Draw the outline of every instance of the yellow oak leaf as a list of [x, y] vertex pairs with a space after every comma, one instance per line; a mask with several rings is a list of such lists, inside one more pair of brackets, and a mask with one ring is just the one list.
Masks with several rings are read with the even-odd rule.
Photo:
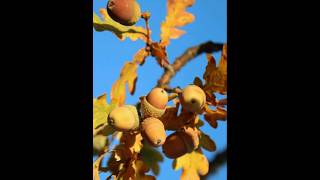
[[102, 7], [99, 11], [102, 17], [102, 19], [95, 13], [93, 13], [93, 27], [94, 27], [96, 31], [110, 31], [114, 33], [119, 39], [123, 41], [125, 38], [129, 38], [133, 41], [137, 41], [135, 40], [140, 39], [146, 42], [147, 32], [143, 27], [135, 26], [125, 26], [113, 20], [108, 14], [106, 9]]
[[190, 153], [188, 153], [178, 158], [173, 161], [173, 169], [176, 170], [183, 168], [182, 169], [182, 173], [180, 179], [183, 180], [200, 180], [199, 174], [200, 175], [205, 175], [208, 173], [209, 167], [209, 163], [206, 157], [199, 151], [194, 151]]
[[138, 64], [142, 65], [144, 62], [147, 56], [149, 56], [149, 52], [145, 50], [147, 49], [145, 48], [141, 48], [141, 50], [140, 48], [136, 54], [135, 54], [132, 62]]
[[136, 81], [137, 81], [137, 69], [138, 65], [135, 63], [130, 62], [126, 62], [122, 69], [120, 74], [120, 78], [113, 84], [110, 95], [111, 97], [111, 103], [119, 106], [124, 105], [126, 96], [126, 92], [125, 88], [127, 83], [130, 94], [134, 94]]
[[168, 0], [167, 3], [167, 15], [164, 22], [162, 22], [161, 27], [161, 46], [165, 46], [169, 45], [170, 41], [170, 39], [174, 39], [178, 38], [182, 35], [185, 34], [185, 31], [178, 29], [177, 28], [188, 24], [194, 21], [195, 18], [193, 14], [186, 12], [186, 8], [191, 6], [194, 4], [195, 0]]
[[217, 92], [221, 94], [227, 94], [227, 46], [228, 45], [224, 44], [220, 61], [218, 66], [216, 66], [216, 62], [213, 56], [209, 54], [207, 54], [207, 58], [208, 62], [203, 78], [205, 79], [205, 84], [203, 89], [208, 92], [211, 93]]

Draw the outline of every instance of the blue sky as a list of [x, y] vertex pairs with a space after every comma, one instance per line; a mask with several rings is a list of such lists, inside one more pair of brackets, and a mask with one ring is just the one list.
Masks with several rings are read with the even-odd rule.
[[[171, 44], [167, 47], [168, 57], [171, 64], [176, 57], [180, 56], [187, 48], [211, 40], [217, 42], [227, 42], [227, 4], [226, 0], [196, 0], [194, 5], [187, 10], [197, 16], [194, 22], [181, 28], [188, 33], [175, 40], [171, 40]], [[93, 96], [96, 97], [104, 93], [110, 94], [112, 84], [116, 81], [119, 76], [120, 71], [125, 61], [130, 61], [137, 50], [145, 46], [144, 42], [138, 40], [134, 42], [128, 39], [122, 42], [113, 34], [109, 32], [97, 32], [93, 31]], [[144, 65], [138, 68], [138, 80], [136, 86], [136, 93], [132, 96], [127, 93], [126, 104], [135, 104], [140, 96], [145, 95], [155, 86], [157, 81], [163, 72], [153, 57], [148, 57]], [[166, 0], [137, 0], [141, 6], [142, 12], [147, 10], [151, 13], [150, 26], [153, 41], [159, 41], [160, 35], [160, 25], [166, 15]], [[196, 76], [202, 78], [207, 62], [205, 53], [187, 64], [172, 80], [170, 85], [183, 87], [191, 83]], [[207, 123], [200, 129], [206, 133], [216, 142], [217, 148], [216, 152], [203, 151], [209, 160], [214, 157], [218, 152], [226, 148], [227, 144], [227, 122], [220, 122], [217, 129], [211, 128]], [[160, 174], [156, 179], [179, 179], [182, 170], [176, 171], [172, 170], [172, 160], [165, 158], [160, 167]], [[217, 180], [225, 180], [227, 172], [226, 164], [211, 178]], [[99, 9], [106, 6], [108, 0], [95, 0], [93, 3], [93, 11], [97, 13]], [[220, 57], [220, 53], [215, 53], [214, 56], [218, 62]], [[144, 27], [144, 22], [141, 20], [136, 24]], [[106, 174], [102, 174], [101, 178], [105, 179]], [[110, 100], [109, 95], [106, 99]]]

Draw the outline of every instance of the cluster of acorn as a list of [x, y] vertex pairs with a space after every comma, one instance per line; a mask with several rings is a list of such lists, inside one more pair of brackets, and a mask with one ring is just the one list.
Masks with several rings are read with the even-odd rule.
[[[163, 88], [154, 88], [147, 95], [140, 98], [141, 104], [141, 120], [140, 122], [136, 107], [131, 105], [126, 105], [115, 108], [109, 113], [108, 120], [109, 124], [119, 131], [131, 131], [140, 130], [142, 135], [150, 145], [157, 147], [162, 146], [164, 154], [169, 158], [176, 158], [191, 152], [199, 146], [199, 132], [197, 129], [190, 127], [186, 127], [173, 133], [166, 138], [165, 126], [159, 118], [165, 113], [168, 100], [168, 94]], [[187, 110], [194, 113], [200, 113], [206, 101], [206, 97], [204, 91], [199, 87], [194, 85], [190, 85], [185, 88], [182, 91], [179, 95], [179, 99], [183, 107]]]

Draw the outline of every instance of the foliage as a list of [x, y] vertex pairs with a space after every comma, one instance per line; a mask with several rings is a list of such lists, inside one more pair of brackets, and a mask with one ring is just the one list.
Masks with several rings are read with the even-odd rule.
[[[156, 176], [161, 172], [159, 163], [162, 162], [165, 156], [155, 148], [148, 143], [140, 129], [133, 130], [122, 132], [116, 131], [112, 126], [108, 124], [108, 116], [111, 111], [116, 108], [126, 104], [126, 86], [131, 95], [135, 94], [135, 89], [138, 78], [137, 68], [142, 65], [148, 56], [154, 57], [161, 67], [173, 71], [167, 57], [166, 48], [170, 43], [170, 39], [177, 39], [186, 32], [178, 29], [194, 21], [195, 16], [185, 10], [194, 4], [196, 0], [167, 0], [167, 15], [161, 26], [160, 42], [155, 42], [151, 40], [150, 35], [151, 32], [148, 26], [148, 22], [151, 14], [146, 12], [141, 14], [141, 18], [146, 22], [146, 27], [130, 26], [125, 26], [117, 22], [110, 18], [106, 9], [100, 9], [101, 19], [97, 14], [93, 13], [93, 27], [97, 32], [108, 31], [113, 33], [121, 40], [128, 38], [134, 41], [138, 39], [145, 41], [145, 46], [138, 50], [131, 62], [127, 61], [124, 65], [120, 73], [120, 77], [113, 83], [110, 95], [110, 105], [107, 101], [107, 97], [106, 93], [93, 100], [93, 146], [94, 152], [98, 157], [93, 164], [93, 180], [100, 180], [99, 173], [108, 171], [112, 174], [107, 179], [141, 179], [145, 180], [157, 178], [147, 174], [151, 170]], [[214, 128], [218, 127], [218, 121], [225, 121], [227, 118], [227, 108], [226, 110], [227, 99], [222, 99], [218, 100], [215, 95], [216, 93], [227, 95], [227, 45], [225, 44], [222, 50], [222, 55], [218, 65], [211, 54], [207, 54], [207, 66], [203, 74], [204, 82], [197, 76], [192, 83], [202, 89], [206, 100], [201, 112], [197, 113], [186, 110], [181, 99], [182, 90], [179, 88], [168, 88], [166, 89], [169, 94], [169, 101], [174, 101], [174, 106], [167, 106], [163, 115], [159, 118], [163, 124], [165, 129], [170, 131], [179, 132], [186, 127], [190, 127], [196, 129], [199, 145], [190, 151], [179, 157], [174, 159], [172, 166], [174, 170], [182, 169], [181, 179], [200, 179], [200, 176], [208, 174], [209, 164], [207, 159], [202, 152], [202, 148], [213, 153], [216, 149], [216, 145], [209, 135], [204, 133], [200, 128], [206, 122]], [[101, 163], [106, 154], [110, 154], [110, 158], [108, 158], [107, 167], [102, 167]], [[116, 137], [121, 141], [111, 150], [109, 146]], [[141, 123], [144, 119], [140, 112], [140, 105], [138, 102], [137, 107], [139, 114], [139, 120]], [[200, 119], [200, 115], [204, 115], [205, 122]], [[182, 107], [181, 111], [178, 110]]]

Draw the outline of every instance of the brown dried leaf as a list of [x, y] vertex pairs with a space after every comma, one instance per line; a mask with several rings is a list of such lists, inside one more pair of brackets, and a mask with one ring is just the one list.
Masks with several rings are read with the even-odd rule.
[[207, 150], [211, 152], [215, 151], [216, 149], [216, 145], [214, 141], [210, 138], [210, 136], [201, 131], [200, 136], [200, 143], [201, 147], [202, 147]]
[[228, 45], [224, 44], [222, 53], [218, 68], [216, 65], [216, 62], [213, 56], [207, 53], [207, 57], [208, 63], [206, 67], [206, 70], [203, 76], [205, 80], [204, 90], [210, 93], [219, 92], [217, 93], [223, 94], [227, 94], [227, 46]]
[[154, 42], [150, 45], [150, 47], [151, 55], [156, 58], [157, 61], [160, 66], [163, 67], [164, 65], [168, 65], [170, 64], [167, 57], [166, 49], [159, 44], [160, 43]]
[[194, 82], [193, 80], [193, 84], [201, 88], [203, 87], [203, 85], [202, 81], [199, 77], [195, 77]]
[[178, 111], [178, 107], [167, 107], [165, 112], [163, 116], [160, 119], [163, 123], [165, 127], [165, 129], [170, 130], [174, 130], [182, 128], [184, 124], [184, 122], [179, 120], [177, 115]]
[[136, 133], [136, 134], [128, 132], [124, 133], [120, 139], [120, 142], [126, 146], [131, 152], [132, 154], [137, 153], [139, 153], [143, 145], [141, 141], [143, 139], [140, 133]]
[[218, 106], [216, 110], [213, 110], [209, 109], [206, 105], [206, 114], [204, 116], [205, 120], [214, 128], [217, 128], [217, 120], [220, 120], [225, 121], [227, 118], [227, 111], [224, 109], [219, 107]]
[[196, 0], [168, 0], [167, 3], [167, 15], [164, 22], [161, 25], [161, 46], [165, 46], [169, 45], [170, 41], [170, 39], [174, 39], [178, 38], [182, 35], [185, 34], [185, 31], [176, 28], [176, 27], [180, 27], [188, 24], [194, 21], [195, 18], [193, 14], [186, 12], [186, 8], [192, 6], [195, 1]]
[[119, 144], [113, 149], [112, 154], [107, 163], [107, 166], [111, 173], [112, 174], [118, 176], [120, 172], [122, 172], [127, 163], [131, 160], [133, 155], [129, 149], [123, 144]]

